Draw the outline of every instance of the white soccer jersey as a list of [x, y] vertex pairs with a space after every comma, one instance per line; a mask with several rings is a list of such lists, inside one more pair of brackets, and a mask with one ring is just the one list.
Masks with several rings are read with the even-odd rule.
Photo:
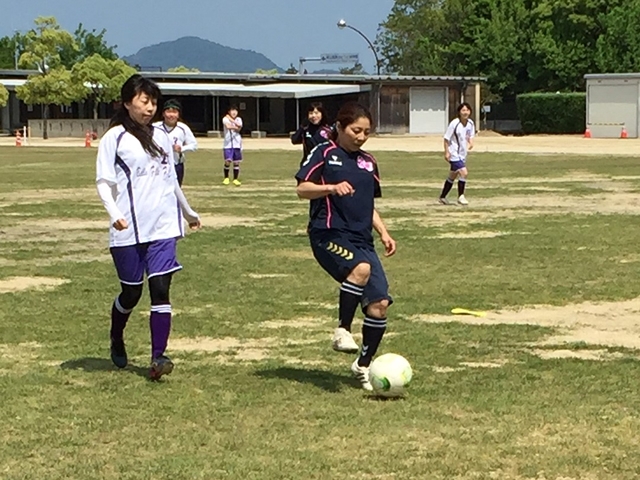
[[179, 145], [183, 148], [181, 153], [173, 151], [174, 162], [177, 164], [183, 163], [186, 158], [184, 153], [197, 150], [198, 145], [197, 141], [190, 128], [184, 122], [178, 122], [176, 126], [172, 128], [168, 127], [162, 120], [153, 124], [155, 126], [164, 130], [169, 136], [173, 145]]
[[457, 118], [450, 123], [443, 138], [449, 142], [449, 150], [451, 157], [450, 162], [465, 161], [468, 153], [468, 143], [475, 135], [475, 127], [474, 122], [469, 118], [465, 127], [460, 120]]
[[171, 161], [170, 153], [172, 146], [171, 141], [164, 130], [154, 127], [153, 140], [166, 153], [160, 158], [152, 157], [144, 151], [139, 141], [121, 126], [116, 126], [107, 131], [99, 143], [97, 159], [97, 172], [96, 181], [104, 181], [112, 186], [115, 202], [128, 224], [128, 229], [118, 231], [111, 224], [110, 235], [110, 247], [117, 247], [145, 243], [153, 241], [180, 237], [184, 235], [182, 217], [175, 192], [177, 184], [175, 169]]
[[239, 127], [243, 127], [243, 122], [241, 118], [237, 117], [233, 120], [228, 116], [223, 117], [224, 134], [224, 138], [223, 149], [242, 148], [242, 139], [241, 135], [239, 131], [230, 130], [229, 127], [233, 126], [234, 124]]

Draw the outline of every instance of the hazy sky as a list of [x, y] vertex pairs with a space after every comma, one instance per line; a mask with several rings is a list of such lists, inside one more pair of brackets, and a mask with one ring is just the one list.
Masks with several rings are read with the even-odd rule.
[[[141, 0], [113, 0], [99, 1], [77, 0], [31, 0], [16, 3], [11, 0], [0, 0], [1, 11], [6, 12], [0, 23], [0, 36], [11, 35], [14, 30], [28, 30], [37, 16], [55, 16], [64, 29], [73, 31], [81, 21], [88, 30], [106, 28], [108, 44], [118, 44], [117, 53], [122, 56], [133, 54], [145, 46], [185, 36], [197, 36], [236, 48], [250, 49], [264, 54], [281, 67], [286, 68], [292, 63], [297, 66], [299, 56], [315, 56], [325, 53], [359, 53], [361, 61], [368, 71], [373, 71], [374, 59], [364, 40], [351, 30], [339, 30], [335, 25], [342, 17], [374, 41], [379, 24], [387, 18], [394, 0]], [[335, 67], [315, 63], [308, 66], [310, 70]]]

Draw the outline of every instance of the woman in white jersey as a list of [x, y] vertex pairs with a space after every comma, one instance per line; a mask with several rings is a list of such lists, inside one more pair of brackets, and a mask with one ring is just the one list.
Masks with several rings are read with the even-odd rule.
[[240, 164], [242, 160], [242, 141], [241, 132], [243, 125], [242, 119], [238, 115], [238, 108], [233, 104], [229, 109], [227, 115], [223, 118], [224, 138], [223, 148], [224, 160], [224, 176], [223, 185], [230, 185], [229, 172], [231, 163], [233, 163], [233, 183], [236, 187], [241, 185], [239, 178], [240, 168]]
[[173, 156], [178, 182], [181, 187], [184, 177], [185, 168], [184, 164], [185, 160], [185, 153], [191, 151], [196, 151], [198, 146], [197, 141], [190, 128], [180, 120], [181, 111], [182, 107], [179, 101], [175, 99], [170, 99], [164, 103], [163, 110], [163, 121], [154, 123], [154, 126], [164, 129], [171, 139], [173, 147]]
[[466, 103], [462, 103], [458, 108], [458, 117], [450, 123], [444, 136], [444, 143], [445, 159], [450, 165], [450, 172], [439, 198], [439, 202], [443, 204], [449, 203], [446, 197], [453, 185], [457, 177], [458, 179], [458, 203], [462, 205], [468, 205], [468, 202], [464, 196], [468, 171], [466, 165], [466, 161], [468, 152], [473, 149], [473, 139], [475, 135], [475, 127], [474, 123], [470, 118], [472, 111], [470, 104]]
[[118, 368], [126, 368], [128, 360], [123, 337], [124, 330], [131, 313], [141, 297], [145, 272], [148, 280], [151, 300], [150, 324], [151, 334], [151, 357], [150, 378], [156, 380], [173, 370], [173, 362], [164, 355], [171, 327], [171, 308], [169, 293], [172, 274], [182, 268], [176, 257], [176, 241], [183, 236], [183, 214], [192, 229], [200, 228], [200, 218], [190, 207], [178, 184], [172, 158], [173, 145], [165, 130], [152, 126], [160, 92], [158, 86], [152, 81], [137, 74], [126, 80], [121, 90], [122, 107], [113, 118], [109, 129], [100, 141], [97, 158], [97, 190], [110, 217], [110, 250], [121, 286], [121, 292], [114, 302], [111, 311], [111, 359]]

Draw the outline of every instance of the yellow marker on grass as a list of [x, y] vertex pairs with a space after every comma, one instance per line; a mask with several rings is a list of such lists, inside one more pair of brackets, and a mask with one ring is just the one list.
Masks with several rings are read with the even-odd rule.
[[452, 314], [465, 315], [471, 315], [477, 317], [484, 317], [486, 316], [486, 312], [480, 311], [475, 311], [462, 308], [453, 308], [451, 311]]

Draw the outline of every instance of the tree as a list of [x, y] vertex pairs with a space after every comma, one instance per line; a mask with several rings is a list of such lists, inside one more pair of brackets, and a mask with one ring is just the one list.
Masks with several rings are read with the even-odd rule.
[[41, 104], [44, 124], [43, 131], [43, 138], [48, 139], [47, 124], [49, 104], [68, 105], [74, 101], [81, 99], [84, 93], [81, 87], [73, 82], [69, 71], [61, 63], [61, 53], [66, 49], [78, 49], [70, 32], [61, 29], [54, 17], [38, 17], [35, 21], [35, 28], [25, 35], [25, 50], [20, 57], [19, 64], [22, 68], [37, 69], [39, 74], [30, 75], [25, 85], [16, 88], [17, 95], [27, 104]]
[[0, 84], [0, 107], [5, 107], [8, 102], [9, 97], [9, 93], [7, 89], [3, 86], [5, 85]]
[[181, 66], [169, 68], [167, 71], [169, 72], [188, 73], [199, 73], [200, 71], [199, 69], [195, 68], [189, 68], [182, 65]]
[[98, 119], [98, 108], [100, 103], [107, 103], [115, 100], [119, 97], [121, 87], [128, 78], [137, 71], [120, 59], [112, 60], [106, 59], [99, 54], [94, 54], [74, 66], [71, 72], [71, 77], [75, 85], [82, 86], [84, 94], [84, 98], [90, 98], [93, 103], [93, 118]]
[[615, 73], [640, 71], [640, 35], [640, 0], [631, 0], [624, 7], [620, 6], [613, 9], [605, 18], [603, 22], [605, 29], [604, 33], [598, 38], [596, 46], [596, 62], [599, 71]]
[[[599, 37], [605, 33], [604, 19], [618, 6], [630, 0], [396, 0], [389, 17], [382, 25], [377, 40], [378, 47], [385, 60], [387, 70], [410, 75], [452, 75], [485, 76], [491, 91], [502, 96], [511, 96], [528, 91], [573, 91], [584, 87], [584, 74], [597, 70], [596, 57], [596, 45]], [[620, 35], [631, 37], [627, 44], [632, 43], [636, 36], [636, 23]], [[629, 22], [639, 18], [630, 14], [626, 6]], [[622, 37], [614, 37], [613, 46]]]
[[12, 36], [7, 36], [0, 38], [0, 69], [16, 69], [16, 61], [24, 50], [24, 36], [17, 32]]
[[351, 75], [365, 75], [366, 73], [361, 63], [357, 62], [353, 67], [342, 68], [339, 70], [340, 74]]
[[117, 45], [109, 46], [104, 37], [106, 33], [106, 28], [98, 32], [94, 29], [90, 31], [86, 30], [81, 22], [73, 34], [74, 41], [77, 48], [64, 47], [60, 53], [62, 64], [67, 68], [71, 69], [76, 64], [96, 54], [107, 60], [116, 60], [119, 58], [116, 52]]

